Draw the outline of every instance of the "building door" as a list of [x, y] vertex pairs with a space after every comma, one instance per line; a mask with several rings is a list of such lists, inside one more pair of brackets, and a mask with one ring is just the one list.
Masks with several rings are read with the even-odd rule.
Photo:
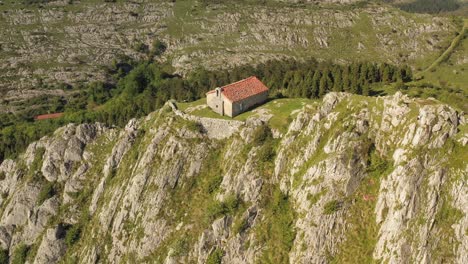
[[224, 100], [222, 100], [221, 103], [221, 115], [224, 116]]

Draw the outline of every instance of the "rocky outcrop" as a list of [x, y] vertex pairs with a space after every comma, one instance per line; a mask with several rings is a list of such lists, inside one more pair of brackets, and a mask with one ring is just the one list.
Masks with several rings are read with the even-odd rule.
[[[319, 103], [310, 104], [296, 114], [285, 134], [262, 141], [258, 134], [269, 121], [267, 114], [240, 123], [214, 118], [212, 127], [198, 117], [179, 111], [172, 103], [142, 119], [130, 121], [124, 129], [107, 128], [101, 124], [87, 125], [69, 125], [32, 144], [18, 160], [7, 160], [0, 164], [2, 196], [0, 224], [0, 247], [12, 251], [19, 243], [38, 247], [37, 254], [28, 257], [36, 263], [50, 263], [78, 259], [86, 263], [99, 261], [122, 262], [204, 263], [209, 259], [221, 259], [226, 263], [253, 263], [260, 260], [284, 260], [293, 263], [364, 262], [374, 259], [391, 263], [448, 261], [463, 264], [467, 258], [467, 188], [465, 180], [468, 169], [464, 161], [466, 146], [459, 140], [467, 136], [464, 114], [433, 100], [411, 99], [399, 93], [385, 97], [366, 97], [340, 93], [330, 93]], [[44, 192], [51, 183], [54, 192]]]
[[64, 241], [65, 231], [62, 227], [57, 227], [48, 229], [47, 229], [38, 250], [34, 263], [58, 263], [64, 254], [66, 250], [66, 246]]
[[33, 99], [42, 96], [69, 97], [76, 93], [75, 89], [67, 89], [68, 84], [78, 87], [80, 83], [91, 81], [112, 81], [106, 69], [126, 57], [138, 60], [147, 59], [149, 55], [134, 48], [140, 45], [151, 47], [155, 40], [162, 40], [169, 46], [163, 57], [157, 60], [169, 62], [181, 74], [200, 66], [210, 69], [216, 69], [248, 64], [256, 64], [273, 59], [315, 57], [321, 60], [334, 60], [339, 63], [359, 59], [380, 62], [416, 64], [424, 57], [438, 54], [447, 40], [452, 38], [457, 26], [450, 18], [433, 18], [425, 15], [400, 13], [390, 6], [373, 4], [335, 8], [317, 8], [315, 3], [351, 3], [357, 0], [285, 1], [281, 2], [300, 2], [300, 4], [279, 3], [270, 5], [256, 5], [237, 2], [187, 5], [179, 2], [142, 0], [116, 4], [111, 1], [88, 4], [81, 1], [58, 5], [56, 1], [36, 7], [27, 7], [14, 3], [7, 3], [4, 12], [0, 13], [0, 19], [4, 25], [0, 30], [3, 37], [0, 41], [0, 68], [2, 75], [0, 79], [0, 112], [10, 112], [19, 111]]

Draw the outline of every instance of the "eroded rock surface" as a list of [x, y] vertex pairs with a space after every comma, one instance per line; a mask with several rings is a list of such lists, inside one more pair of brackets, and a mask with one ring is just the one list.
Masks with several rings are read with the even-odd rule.
[[[170, 102], [162, 109], [138, 120], [131, 120], [124, 129], [108, 128], [101, 124], [85, 125], [69, 125], [32, 144], [18, 160], [6, 160], [0, 165], [2, 198], [0, 214], [0, 247], [12, 253], [21, 243], [38, 247], [37, 253], [29, 258], [37, 263], [52, 263], [74, 259], [87, 263], [106, 260], [115, 263], [124, 263], [131, 259], [138, 262], [205, 263], [208, 258], [220, 257], [226, 263], [251, 263], [274, 256], [295, 263], [322, 263], [373, 259], [392, 263], [449, 261], [455, 263], [465, 263], [467, 259], [467, 223], [466, 146], [460, 140], [467, 137], [465, 115], [434, 100], [411, 99], [401, 94], [384, 97], [366, 97], [340, 93], [330, 93], [319, 103], [307, 106], [297, 113], [284, 134], [261, 141], [258, 130], [268, 124], [268, 118], [252, 118], [244, 122], [231, 122], [218, 119], [215, 126], [208, 127], [201, 119], [179, 111]], [[79, 236], [70, 248], [64, 244], [71, 230], [80, 230]], [[280, 244], [267, 239], [269, 229], [284, 236]], [[359, 245], [368, 253], [356, 254], [354, 245]]]

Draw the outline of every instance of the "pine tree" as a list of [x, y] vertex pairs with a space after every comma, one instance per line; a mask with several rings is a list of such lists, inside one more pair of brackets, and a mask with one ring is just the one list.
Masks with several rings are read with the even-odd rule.
[[370, 93], [370, 85], [367, 81], [362, 87], [362, 95], [368, 96]]
[[350, 75], [349, 66], [345, 66], [343, 72], [342, 77], [342, 81], [343, 91], [348, 92], [350, 89]]
[[333, 75], [333, 91], [339, 92], [343, 91], [342, 73], [340, 68], [336, 66]]
[[318, 98], [319, 92], [319, 88], [321, 75], [319, 70], [316, 70], [313, 76], [312, 81], [311, 94], [311, 98]]
[[391, 83], [393, 74], [388, 64], [383, 64], [382, 69], [382, 81], [386, 83]]
[[312, 90], [313, 82], [312, 72], [307, 73], [302, 86], [301, 97], [306, 98], [311, 98], [312, 94]]
[[329, 72], [326, 68], [323, 74], [320, 79], [319, 86], [319, 92], [318, 97], [320, 98], [324, 96], [330, 89], [331, 85], [332, 87], [332, 82], [329, 76]]

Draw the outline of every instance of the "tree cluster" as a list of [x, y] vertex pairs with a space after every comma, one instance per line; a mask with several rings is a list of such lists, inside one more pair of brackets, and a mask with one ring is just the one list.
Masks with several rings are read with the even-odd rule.
[[[348, 65], [340, 65], [329, 62], [285, 60], [281, 61], [271, 61], [255, 66], [241, 66], [230, 70], [210, 71], [200, 68], [185, 77], [170, 73], [166, 71], [166, 65], [161, 65], [155, 62], [127, 63], [115, 63], [114, 75], [117, 79], [116, 84], [110, 84], [94, 82], [85, 87], [66, 100], [57, 100], [58, 107], [51, 106], [52, 110], [64, 111], [65, 115], [59, 119], [32, 122], [32, 118], [26, 119], [16, 117], [12, 114], [6, 115], [0, 115], [0, 161], [6, 158], [12, 158], [25, 149], [29, 143], [51, 133], [60, 126], [69, 123], [101, 122], [113, 126], [123, 126], [132, 118], [136, 118], [146, 115], [162, 106], [166, 101], [173, 99], [180, 101], [191, 101], [204, 97], [208, 90], [228, 84], [253, 75], [261, 79], [270, 89], [270, 94], [274, 97], [296, 97], [319, 98], [331, 91], [343, 91], [366, 95], [370, 94], [370, 85], [374, 83], [402, 81], [403, 82], [411, 80], [411, 70], [408, 66], [399, 67], [387, 64], [363, 63], [355, 63]], [[155, 45], [161, 52], [165, 48], [161, 45]]]
[[410, 2], [402, 4], [398, 6], [403, 10], [408, 12], [419, 13], [426, 13], [435, 14], [439, 13], [444, 12], [454, 11], [461, 7], [457, 0], [417, 0]]

